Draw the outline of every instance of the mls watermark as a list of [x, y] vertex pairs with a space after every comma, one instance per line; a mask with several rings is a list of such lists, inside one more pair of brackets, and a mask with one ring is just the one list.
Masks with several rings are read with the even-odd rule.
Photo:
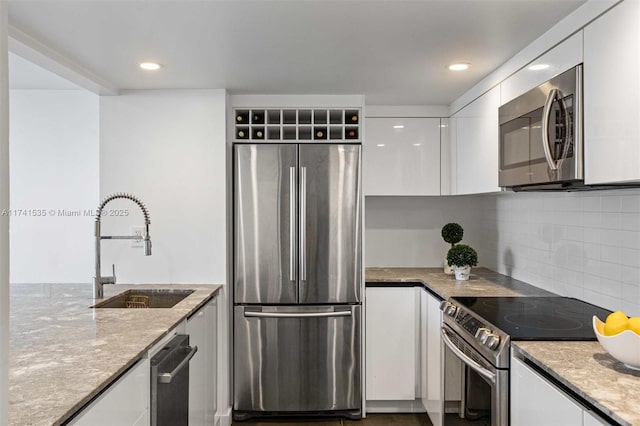
[[[30, 209], [4, 209], [0, 210], [0, 216], [19, 217], [97, 217], [98, 209], [46, 209], [32, 208]], [[119, 216], [124, 217], [129, 216], [129, 209], [103, 209], [101, 212], [101, 216]]]

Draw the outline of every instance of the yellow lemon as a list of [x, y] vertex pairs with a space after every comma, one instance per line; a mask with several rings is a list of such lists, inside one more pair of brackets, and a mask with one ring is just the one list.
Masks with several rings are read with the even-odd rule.
[[628, 329], [628, 320], [625, 315], [625, 318], [615, 317], [611, 319], [608, 318], [604, 326], [604, 336], [612, 336], [620, 333]]
[[623, 319], [626, 320], [628, 319], [627, 315], [624, 312], [620, 311], [615, 311], [607, 316], [605, 323], [616, 319], [621, 320]]
[[640, 335], [640, 317], [633, 317], [628, 320], [628, 329], [633, 330], [636, 334]]

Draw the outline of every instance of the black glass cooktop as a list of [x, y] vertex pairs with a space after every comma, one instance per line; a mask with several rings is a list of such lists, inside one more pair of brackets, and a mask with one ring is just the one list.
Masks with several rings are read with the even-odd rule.
[[483, 319], [489, 322], [511, 336], [511, 340], [596, 340], [592, 325], [592, 318], [594, 314], [603, 321], [611, 311], [599, 307], [573, 298], [563, 297], [455, 297], [454, 300]]

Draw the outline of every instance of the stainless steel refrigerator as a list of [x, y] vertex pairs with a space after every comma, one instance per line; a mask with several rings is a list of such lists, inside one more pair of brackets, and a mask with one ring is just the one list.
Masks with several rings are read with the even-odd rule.
[[361, 414], [361, 355], [362, 219], [360, 171], [361, 145], [333, 144], [234, 144], [234, 419], [241, 420], [252, 416], [300, 414], [337, 415], [359, 418]]

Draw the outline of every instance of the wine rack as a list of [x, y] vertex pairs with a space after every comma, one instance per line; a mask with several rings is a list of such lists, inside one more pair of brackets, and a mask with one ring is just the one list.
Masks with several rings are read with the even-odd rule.
[[339, 142], [360, 142], [361, 113], [360, 109], [327, 108], [237, 108], [233, 110], [234, 124], [234, 140], [242, 142], [252, 141], [261, 142], [324, 142], [328, 143]]

